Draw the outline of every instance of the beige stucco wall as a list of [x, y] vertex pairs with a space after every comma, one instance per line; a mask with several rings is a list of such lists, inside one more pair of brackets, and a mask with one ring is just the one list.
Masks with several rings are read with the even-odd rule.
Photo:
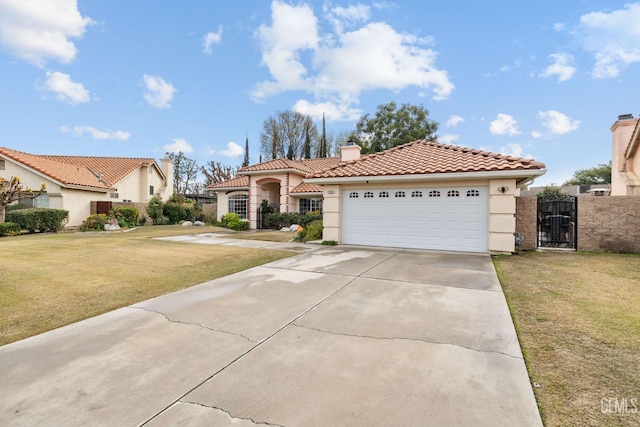
[[[492, 180], [469, 180], [414, 182], [380, 183], [369, 184], [373, 188], [422, 188], [426, 186], [435, 188], [457, 186], [461, 187], [474, 186], [489, 187], [488, 240], [488, 249], [490, 253], [512, 253], [515, 249], [515, 243], [514, 234], [516, 227], [515, 215], [516, 211], [515, 195], [519, 193], [515, 179], [494, 179]], [[324, 185], [323, 218], [323, 240], [341, 241], [341, 197], [342, 191], [354, 188], [364, 189], [363, 184], [344, 184], [340, 185]], [[507, 186], [508, 190], [502, 194], [498, 188]]]
[[[153, 166], [144, 166], [130, 174], [118, 183], [117, 188], [118, 198], [112, 198], [111, 201], [119, 201], [130, 200], [134, 203], [147, 203], [156, 193], [164, 202], [172, 196], [173, 190], [170, 185], [165, 185], [165, 180], [160, 174], [157, 168]], [[150, 186], [154, 187], [154, 194], [150, 194]]]
[[625, 160], [625, 153], [638, 119], [617, 120], [611, 127], [612, 135], [612, 171], [611, 196], [628, 195], [627, 186], [640, 185], [640, 156], [636, 155], [636, 159], [628, 164]]

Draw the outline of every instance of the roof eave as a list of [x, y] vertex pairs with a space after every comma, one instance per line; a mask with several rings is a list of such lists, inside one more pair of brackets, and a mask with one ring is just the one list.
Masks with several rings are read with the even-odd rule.
[[298, 196], [296, 197], [305, 196], [322, 196], [323, 194], [323, 192], [290, 192], [289, 194], [292, 196]]
[[546, 174], [546, 169], [521, 169], [519, 170], [495, 171], [467, 172], [437, 173], [433, 174], [384, 175], [372, 176], [342, 177], [312, 178], [305, 178], [302, 182], [317, 184], [337, 184], [342, 183], [349, 184], [353, 183], [390, 182], [421, 181], [436, 181], [451, 180], [474, 179], [516, 178], [534, 178]]
[[225, 187], [211, 188], [207, 188], [208, 191], [218, 192], [223, 191], [248, 191], [250, 187], [245, 186], [243, 187], [239, 186], [237, 187]]
[[290, 168], [284, 169], [273, 169], [257, 171], [241, 171], [237, 172], [237, 175], [271, 175], [275, 173], [296, 173], [300, 175], [305, 175], [310, 173], [306, 171], [302, 171], [298, 169]]

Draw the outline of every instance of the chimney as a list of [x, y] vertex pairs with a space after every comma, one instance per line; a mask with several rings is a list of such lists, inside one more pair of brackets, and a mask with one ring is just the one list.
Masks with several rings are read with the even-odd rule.
[[345, 145], [341, 147], [341, 161], [347, 161], [356, 160], [360, 158], [361, 147], [354, 143], [356, 142], [349, 140]]
[[626, 150], [629, 145], [634, 129], [639, 118], [634, 119], [632, 114], [621, 114], [611, 128], [612, 134], [612, 178], [611, 195], [622, 195], [626, 194], [626, 185], [623, 176], [626, 175], [626, 163], [625, 154]]
[[165, 177], [165, 184], [162, 188], [165, 194], [162, 194], [161, 197], [163, 200], [171, 196], [175, 189], [173, 188], [174, 182], [174, 162], [168, 158], [164, 158], [160, 160], [161, 164], [161, 170]]

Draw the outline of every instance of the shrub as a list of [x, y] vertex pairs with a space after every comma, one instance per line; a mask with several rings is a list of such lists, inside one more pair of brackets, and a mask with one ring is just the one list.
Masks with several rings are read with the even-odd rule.
[[222, 217], [222, 227], [228, 228], [237, 231], [247, 230], [249, 225], [247, 221], [242, 220], [238, 214], [234, 213], [228, 213]]
[[56, 232], [61, 230], [68, 220], [68, 211], [55, 209], [27, 208], [29, 209], [14, 210], [7, 213], [6, 218], [7, 222], [13, 222], [19, 224], [22, 229], [25, 229], [32, 233], [37, 231], [42, 232]]
[[179, 224], [181, 220], [186, 220], [186, 213], [183, 205], [171, 202], [169, 202], [163, 205], [163, 215], [168, 218], [168, 224]]
[[137, 208], [131, 207], [115, 207], [110, 211], [111, 216], [116, 219], [120, 227], [126, 228], [130, 228], [134, 227], [138, 224], [139, 218], [139, 212]]
[[306, 215], [301, 215], [298, 224], [304, 226], [306, 226], [313, 222], [318, 220], [322, 221], [322, 214], [318, 211], [310, 211], [305, 214]]
[[147, 215], [153, 220], [154, 224], [158, 224], [158, 219], [164, 216], [163, 213], [163, 209], [164, 203], [159, 197], [153, 196], [148, 203], [147, 208]]
[[307, 242], [308, 241], [318, 240], [322, 238], [323, 224], [321, 219], [315, 220], [311, 222], [304, 228], [300, 231], [296, 237], [297, 241]]
[[5, 206], [5, 210], [6, 212], [14, 210], [27, 209], [28, 207], [27, 205], [19, 203], [15, 204], [12, 204]]
[[21, 230], [21, 229], [20, 225], [12, 222], [3, 222], [5, 223], [0, 223], [0, 237], [5, 236], [12, 236], [20, 234]]
[[109, 216], [102, 214], [96, 214], [94, 215], [90, 215], [82, 224], [78, 230], [85, 232], [86, 231], [100, 231], [104, 230], [104, 225], [109, 221]]
[[280, 229], [283, 227], [288, 227], [294, 224], [303, 225], [301, 224], [303, 216], [298, 213], [293, 213], [273, 213], [266, 215], [265, 220], [265, 224], [267, 228], [272, 229]]

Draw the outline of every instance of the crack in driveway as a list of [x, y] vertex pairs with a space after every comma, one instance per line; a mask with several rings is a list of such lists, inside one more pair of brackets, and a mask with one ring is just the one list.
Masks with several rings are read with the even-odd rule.
[[162, 316], [171, 323], [175, 323], [193, 326], [197, 326], [208, 330], [213, 332], [217, 332], [231, 335], [241, 337], [254, 344], [257, 344], [258, 342], [240, 333], [238, 333], [216, 329], [202, 324], [201, 323], [184, 321], [172, 319], [166, 314], [159, 311], [149, 309], [143, 307], [131, 306], [130, 309], [136, 309], [152, 313], [158, 314]]
[[180, 403], [199, 406], [202, 407], [219, 411], [224, 413], [228, 415], [231, 419], [248, 421], [256, 425], [265, 425], [279, 427], [286, 427], [285, 425], [279, 424], [262, 421], [257, 421], [252, 418], [248, 417], [241, 417], [235, 416], [229, 411], [222, 408], [211, 405], [204, 404], [199, 402], [190, 401], [182, 399], [178, 401]]
[[438, 341], [411, 337], [382, 337], [367, 335], [352, 334], [332, 331], [325, 330], [295, 323], [291, 323], [291, 326], [302, 328], [332, 335], [360, 338], [379, 340], [390, 340], [388, 341], [398, 340], [413, 341], [439, 345], [448, 345], [465, 349], [478, 352], [499, 354], [522, 361], [522, 357], [503, 352], [491, 350], [486, 350], [470, 347], [455, 343]]

